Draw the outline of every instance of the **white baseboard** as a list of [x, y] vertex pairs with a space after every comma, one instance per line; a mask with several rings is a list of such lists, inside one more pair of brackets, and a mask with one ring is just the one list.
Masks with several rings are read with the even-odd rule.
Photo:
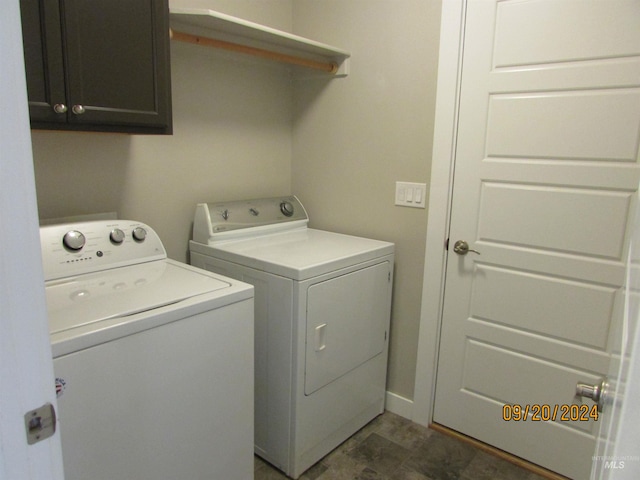
[[386, 393], [386, 398], [385, 409], [391, 412], [401, 416], [410, 420], [412, 420], [413, 414], [413, 401], [406, 398], [400, 396], [392, 392], [388, 391]]

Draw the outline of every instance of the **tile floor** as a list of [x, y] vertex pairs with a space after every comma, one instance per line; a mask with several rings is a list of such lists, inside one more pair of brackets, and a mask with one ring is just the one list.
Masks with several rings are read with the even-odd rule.
[[[350, 438], [302, 475], [299, 480], [504, 480], [544, 480], [539, 476], [480, 450], [468, 444], [430, 429], [418, 425], [390, 412], [385, 412]], [[285, 480], [286, 476], [259, 458], [255, 457], [254, 480]]]

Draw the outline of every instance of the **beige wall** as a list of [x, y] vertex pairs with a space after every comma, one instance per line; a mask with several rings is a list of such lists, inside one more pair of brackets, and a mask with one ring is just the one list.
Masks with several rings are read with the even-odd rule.
[[428, 183], [430, 172], [440, 0], [170, 0], [173, 7], [209, 8], [298, 34], [351, 51], [351, 74], [345, 79], [296, 81], [292, 87], [287, 71], [278, 66], [200, 47], [171, 42], [174, 135], [165, 137], [83, 133], [33, 132], [34, 160], [40, 217], [45, 218], [114, 211], [120, 216], [147, 222], [158, 231], [171, 258], [186, 262], [194, 204], [200, 202], [296, 193], [307, 208], [314, 227], [393, 241], [397, 247], [389, 379], [389, 390], [409, 399], [413, 396], [427, 211], [393, 206], [395, 180]]
[[299, 195], [309, 214], [313, 227], [393, 241], [396, 245], [396, 258], [388, 389], [405, 398], [413, 398], [427, 217], [426, 210], [394, 206], [395, 181], [429, 183], [432, 142], [440, 13], [440, 2], [433, 0], [294, 0], [294, 32], [351, 51], [351, 72], [347, 78], [324, 81], [297, 82], [294, 100], [293, 192]]
[[169, 4], [171, 8], [180, 8], [211, 9], [229, 15], [238, 17], [248, 21], [257, 23], [288, 32], [292, 31], [292, 2], [296, 0], [169, 0]]

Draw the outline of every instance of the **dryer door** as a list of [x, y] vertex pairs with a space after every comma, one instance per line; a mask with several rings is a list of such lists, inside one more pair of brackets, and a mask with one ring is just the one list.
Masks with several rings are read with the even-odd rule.
[[384, 351], [387, 341], [387, 333], [390, 315], [391, 282], [390, 277], [391, 263], [387, 261], [311, 285], [307, 293], [307, 316], [305, 378], [305, 394], [309, 395]]

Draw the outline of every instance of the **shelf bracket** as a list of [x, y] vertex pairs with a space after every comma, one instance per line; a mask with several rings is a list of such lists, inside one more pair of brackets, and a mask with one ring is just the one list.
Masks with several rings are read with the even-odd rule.
[[336, 74], [340, 66], [335, 62], [322, 62], [285, 54], [281, 53], [225, 41], [186, 33], [170, 29], [170, 37], [172, 40], [231, 51], [254, 56], [278, 62], [291, 64], [322, 71], [331, 74]]

